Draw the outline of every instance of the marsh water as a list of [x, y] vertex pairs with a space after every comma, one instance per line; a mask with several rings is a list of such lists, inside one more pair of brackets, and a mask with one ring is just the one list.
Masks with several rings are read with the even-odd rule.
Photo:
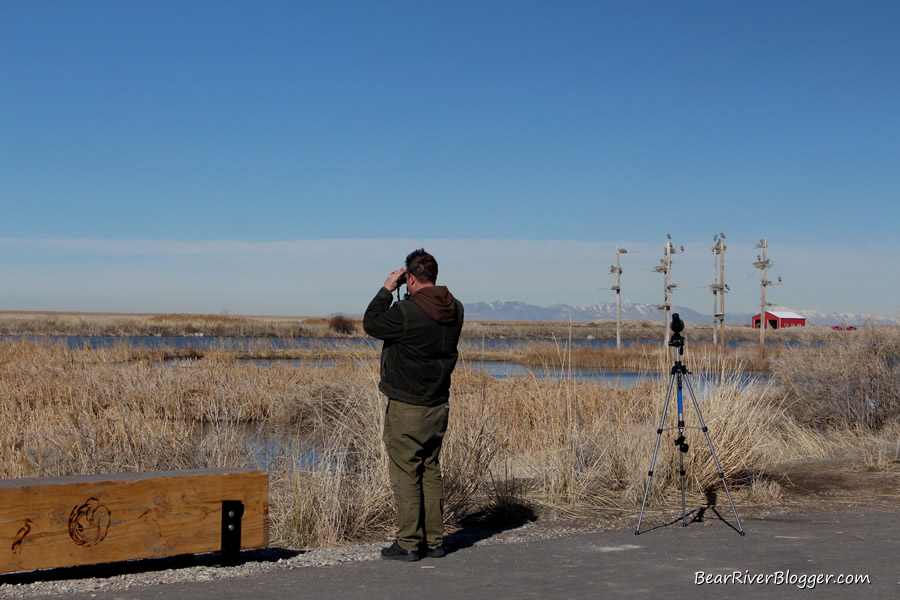
[[[235, 350], [240, 351], [262, 350], [321, 349], [371, 350], [380, 347], [381, 342], [370, 338], [279, 338], [198, 336], [179, 337], [149, 336], [122, 337], [108, 336], [55, 336], [26, 338], [64, 344], [72, 349], [95, 348], [112, 348], [118, 345], [155, 349]], [[519, 363], [503, 361], [481, 361], [469, 359], [460, 363], [460, 368], [485, 371], [497, 379], [525, 376], [540, 379], [567, 379], [595, 383], [614, 388], [630, 388], [644, 381], [655, 381], [669, 374], [582, 368], [529, 367]], [[615, 346], [615, 340], [564, 340], [504, 339], [468, 339], [460, 342], [475, 350], [503, 350], [530, 343], [553, 343], [564, 349], [570, 342], [572, 347], [601, 348]], [[311, 365], [318, 368], [328, 368], [346, 360], [262, 359], [243, 359], [264, 369], [278, 364], [288, 366]], [[763, 374], [741, 374], [735, 376], [740, 385], [754, 385], [767, 382], [770, 376]], [[698, 395], [715, 375], [699, 374], [694, 377]], [[659, 345], [659, 340], [645, 341], [623, 340], [623, 345]], [[747, 342], [731, 342], [731, 347]], [[8, 337], [4, 339], [24, 339], [20, 337]]]

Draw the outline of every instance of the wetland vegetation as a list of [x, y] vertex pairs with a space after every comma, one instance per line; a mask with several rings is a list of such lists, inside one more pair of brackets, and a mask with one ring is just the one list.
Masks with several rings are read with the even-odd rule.
[[[0, 471], [5, 478], [217, 467], [264, 467], [270, 474], [270, 511], [273, 543], [294, 547], [313, 547], [389, 537], [393, 521], [381, 428], [385, 400], [377, 389], [377, 347], [358, 343], [355, 333], [336, 334], [325, 319], [299, 322], [305, 336], [340, 339], [317, 348], [274, 348], [264, 338], [285, 336], [289, 323], [255, 318], [169, 317], [165, 318], [52, 318], [42, 323], [0, 318], [0, 333], [12, 337], [0, 342], [0, 414], [2, 418]], [[638, 509], [666, 388], [665, 377], [620, 390], [566, 377], [552, 379], [532, 374], [498, 379], [473, 366], [480, 360], [514, 360], [522, 364], [567, 369], [580, 365], [668, 373], [672, 357], [662, 344], [634, 344], [625, 349], [582, 347], [570, 342], [579, 326], [474, 323], [463, 351], [451, 396], [451, 423], [442, 457], [447, 493], [447, 524], [455, 527], [474, 514], [501, 513], [524, 507], [540, 516], [588, 511], [599, 516]], [[779, 480], [766, 476], [783, 463], [824, 459], [853, 460], [879, 474], [897, 470], [900, 433], [900, 332], [895, 328], [866, 328], [840, 335], [799, 333], [808, 337], [754, 362], [755, 346], [727, 348], [722, 356], [713, 345], [691, 341], [700, 331], [688, 329], [686, 363], [693, 372], [717, 375], [703, 402], [703, 415], [738, 505], [776, 503], [781, 495]], [[191, 327], [206, 335], [257, 335], [258, 348], [149, 349], [127, 344], [72, 348], [50, 335], [189, 335]], [[689, 432], [692, 451], [686, 455], [692, 498], [699, 503], [719, 479], [699, 432]], [[673, 503], [677, 492], [677, 456], [673, 444], [662, 445], [649, 506], [656, 511]], [[275, 364], [264, 369], [241, 359], [251, 357], [335, 358], [330, 366]], [[746, 387], [737, 378], [747, 370], [768, 370], [773, 376], [767, 385]], [[482, 340], [498, 338], [531, 339], [491, 350]], [[535, 327], [553, 334], [538, 341]]]

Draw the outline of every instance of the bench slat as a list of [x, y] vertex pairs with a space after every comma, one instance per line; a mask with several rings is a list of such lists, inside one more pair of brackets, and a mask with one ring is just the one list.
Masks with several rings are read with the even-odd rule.
[[217, 551], [222, 548], [222, 502], [236, 500], [242, 502], [244, 511], [241, 520], [241, 550], [268, 546], [268, 474], [263, 471], [223, 469], [20, 479], [0, 481], [0, 573]]

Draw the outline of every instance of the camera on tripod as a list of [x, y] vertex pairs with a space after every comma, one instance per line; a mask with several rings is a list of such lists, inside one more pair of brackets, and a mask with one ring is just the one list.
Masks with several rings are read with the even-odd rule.
[[[742, 535], [745, 533], [726, 482], [724, 473], [716, 455], [708, 429], [703, 419], [690, 379], [690, 373], [681, 360], [685, 344], [684, 339], [681, 334], [685, 326], [678, 313], [672, 313], [670, 326], [672, 334], [668, 345], [677, 348], [675, 361], [670, 373], [669, 385], [664, 402], [649, 472], [644, 490], [644, 494], [635, 534], [641, 534], [641, 525], [649, 494], [660, 445], [661, 434], [667, 430], [677, 429], [678, 434], [673, 443], [679, 451], [682, 515], [682, 525], [687, 527], [686, 492], [686, 476], [684, 456], [690, 449], [684, 434], [687, 429], [700, 429], [705, 437], [712, 457], [733, 512], [737, 526], [736, 530]], [[686, 425], [684, 417], [683, 396], [685, 386], [699, 421], [699, 427]], [[665, 427], [666, 416], [673, 390], [676, 390], [677, 408], [677, 423], [675, 427]]]

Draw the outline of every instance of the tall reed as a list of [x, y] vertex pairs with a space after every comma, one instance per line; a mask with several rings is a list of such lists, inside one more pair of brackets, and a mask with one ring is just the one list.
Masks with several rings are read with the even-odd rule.
[[821, 428], [828, 427], [878, 429], [897, 420], [900, 415], [900, 329], [868, 327], [842, 336], [826, 346], [812, 343], [807, 343], [776, 360], [773, 369], [776, 380], [789, 401], [791, 414], [802, 422]]

